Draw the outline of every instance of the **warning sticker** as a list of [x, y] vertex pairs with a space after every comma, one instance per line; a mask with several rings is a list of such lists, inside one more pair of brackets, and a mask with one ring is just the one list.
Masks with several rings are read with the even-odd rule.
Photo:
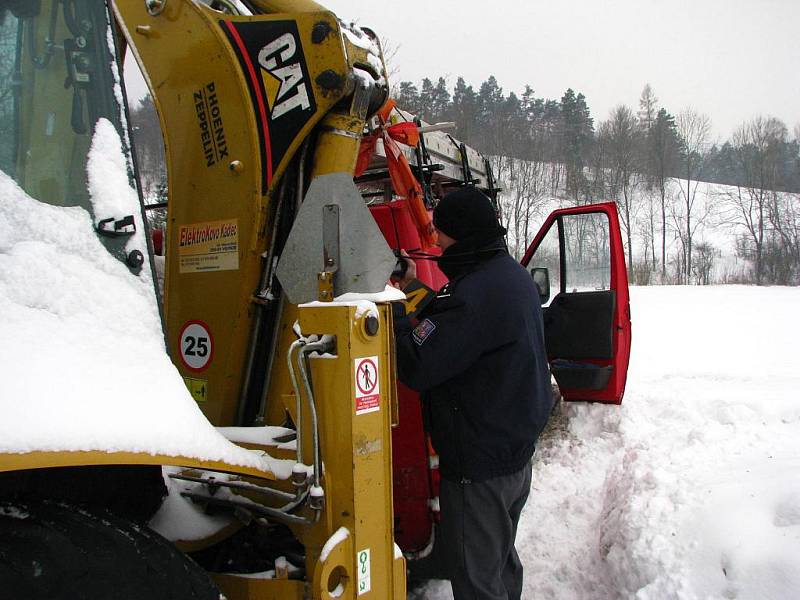
[[238, 219], [233, 219], [200, 223], [179, 226], [179, 273], [237, 270], [239, 266], [238, 257]]
[[207, 401], [207, 381], [188, 377], [183, 377], [184, 381], [191, 394], [197, 403], [202, 403]]
[[380, 400], [378, 358], [376, 355], [372, 357], [360, 358], [354, 359], [355, 379], [355, 414], [359, 415], [374, 412], [380, 410]]
[[357, 579], [358, 583], [358, 595], [361, 595], [371, 591], [371, 565], [370, 548], [357, 552], [357, 563], [358, 575]]

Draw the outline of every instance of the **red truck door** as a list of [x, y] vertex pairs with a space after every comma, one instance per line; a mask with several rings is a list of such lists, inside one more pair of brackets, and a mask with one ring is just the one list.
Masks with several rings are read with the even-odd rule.
[[624, 393], [631, 343], [631, 328], [628, 284], [625, 259], [616, 207], [613, 202], [557, 210], [550, 214], [521, 261], [530, 272], [539, 287], [542, 301], [546, 342], [551, 371], [565, 400], [620, 404]]

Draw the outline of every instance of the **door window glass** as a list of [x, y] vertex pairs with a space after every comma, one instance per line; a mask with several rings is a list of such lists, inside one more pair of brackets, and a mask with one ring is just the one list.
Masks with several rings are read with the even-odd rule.
[[610, 263], [609, 230], [608, 219], [605, 213], [587, 213], [562, 216], [561, 221], [564, 233], [565, 263], [565, 277], [564, 288], [567, 293], [579, 292], [609, 290], [611, 267]]
[[608, 216], [604, 213], [585, 213], [573, 215], [562, 215], [553, 223], [539, 244], [528, 266], [531, 273], [537, 268], [547, 268], [551, 291], [548, 300], [542, 305], [547, 307], [558, 292], [569, 293], [609, 290], [611, 273]]

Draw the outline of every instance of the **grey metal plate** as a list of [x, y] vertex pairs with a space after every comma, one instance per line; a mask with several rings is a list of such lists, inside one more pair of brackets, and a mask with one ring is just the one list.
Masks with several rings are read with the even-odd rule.
[[384, 290], [396, 262], [396, 258], [384, 238], [352, 179], [352, 175], [347, 173], [334, 173], [317, 177], [312, 182], [299, 211], [278, 264], [276, 274], [291, 303], [297, 304], [318, 300], [317, 274], [325, 270], [323, 235], [323, 215], [325, 205], [337, 205], [339, 209], [339, 254], [338, 269], [334, 277], [334, 289], [336, 297], [345, 293], [376, 293]]

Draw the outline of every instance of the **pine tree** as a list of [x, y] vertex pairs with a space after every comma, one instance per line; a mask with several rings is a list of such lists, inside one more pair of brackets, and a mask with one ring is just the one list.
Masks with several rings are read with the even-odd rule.
[[526, 148], [529, 137], [524, 127], [520, 126], [525, 122], [525, 114], [520, 100], [514, 92], [511, 92], [501, 106], [499, 125], [496, 135], [498, 139], [497, 147], [504, 147], [504, 153], [514, 157], [521, 158]]
[[477, 129], [476, 146], [485, 153], [499, 155], [502, 142], [497, 136], [498, 126], [501, 119], [501, 108], [504, 101], [503, 91], [494, 76], [490, 76], [486, 81], [481, 84], [477, 97]]
[[537, 100], [535, 96], [535, 93], [531, 86], [526, 84], [525, 88], [521, 96], [521, 107], [525, 115], [526, 121], [530, 123], [534, 122], [536, 117], [535, 110]]
[[423, 78], [422, 85], [420, 92], [420, 105], [416, 115], [422, 119], [431, 122], [434, 120], [434, 87], [432, 81], [428, 78]]
[[580, 194], [586, 187], [586, 179], [584, 173], [585, 157], [593, 132], [593, 122], [584, 95], [579, 93], [577, 97], [571, 88], [566, 91], [561, 100], [561, 152], [566, 171], [566, 185], [568, 194], [577, 202]]
[[437, 83], [432, 92], [431, 96], [433, 119], [435, 121], [440, 121], [447, 120], [451, 111], [451, 97], [447, 87], [447, 83], [444, 77], [439, 77]]
[[416, 114], [419, 110], [420, 101], [418, 89], [411, 81], [401, 81], [395, 94], [395, 97], [398, 107], [406, 111]]
[[452, 99], [451, 110], [452, 117], [456, 123], [456, 136], [467, 143], [473, 143], [472, 139], [475, 129], [475, 122], [477, 114], [477, 102], [476, 95], [471, 85], [467, 86], [463, 77], [458, 77], [453, 93]]

